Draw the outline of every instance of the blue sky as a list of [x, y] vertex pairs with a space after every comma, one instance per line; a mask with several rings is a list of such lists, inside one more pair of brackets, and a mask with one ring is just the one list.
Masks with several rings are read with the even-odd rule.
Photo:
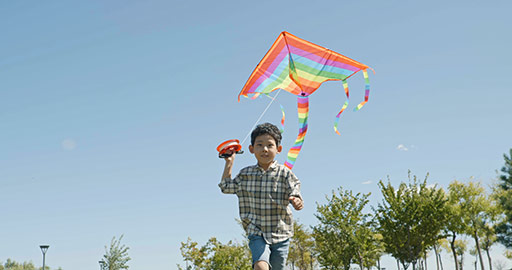
[[[326, 82], [310, 99], [309, 132], [293, 171], [301, 179], [306, 208], [294, 214], [304, 225], [315, 225], [316, 203], [325, 203], [325, 195], [338, 187], [364, 193], [371, 192], [371, 202], [374, 206], [381, 200], [376, 182], [389, 176], [393, 185], [407, 180], [408, 170], [422, 178], [429, 171], [429, 183], [445, 187], [453, 180], [468, 181], [472, 178], [486, 186], [490, 185], [503, 164], [503, 155], [512, 147], [511, 106], [512, 39], [510, 33], [512, 3], [506, 1], [436, 1], [292, 1], [126, 1], [3, 1], [0, 5], [0, 203], [3, 218], [0, 227], [0, 262], [9, 258], [41, 264], [40, 244], [50, 244], [46, 265], [78, 270], [94, 269], [113, 236], [125, 235], [123, 240], [130, 248], [130, 269], [175, 269], [177, 263], [182, 263], [178, 247], [189, 237], [201, 243], [213, 236], [224, 242], [233, 239], [242, 240], [242, 232], [235, 220], [238, 216], [236, 197], [221, 194], [217, 186], [224, 162], [216, 157], [215, 147], [222, 141], [233, 138], [243, 139], [268, 103], [267, 99], [237, 101], [237, 95], [252, 71], [282, 30], [342, 53], [374, 68], [377, 74], [370, 73], [371, 90], [369, 103], [360, 111], [347, 110], [340, 119], [341, 137], [335, 134], [332, 127], [335, 116], [346, 99], [339, 82]], [[297, 135], [296, 97], [283, 91], [261, 121], [278, 123], [281, 116], [279, 104], [284, 106], [287, 117], [283, 146], [288, 150]], [[364, 98], [364, 81], [361, 73], [349, 79], [352, 108]], [[235, 160], [235, 171], [256, 161], [248, 152]], [[505, 260], [500, 255], [503, 250], [497, 246], [493, 252], [495, 260]], [[397, 264], [389, 257], [383, 266], [391, 269]], [[445, 253], [445, 265], [451, 264], [451, 258]], [[474, 260], [467, 255], [467, 268]], [[284, 162], [285, 152], [277, 160]]]

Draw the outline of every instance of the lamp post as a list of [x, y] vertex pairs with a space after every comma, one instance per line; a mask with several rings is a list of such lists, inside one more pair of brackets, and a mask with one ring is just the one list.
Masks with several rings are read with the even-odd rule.
[[42, 252], [43, 256], [43, 270], [45, 270], [45, 255], [49, 247], [49, 245], [40, 245], [40, 248]]
[[105, 269], [105, 265], [106, 265], [105, 261], [101, 260], [99, 262], [100, 266], [100, 270], [104, 270]]

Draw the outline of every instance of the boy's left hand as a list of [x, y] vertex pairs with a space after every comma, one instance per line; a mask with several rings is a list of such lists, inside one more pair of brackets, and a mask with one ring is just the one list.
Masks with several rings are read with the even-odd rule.
[[301, 199], [297, 197], [292, 196], [288, 198], [291, 204], [292, 204], [295, 209], [296, 210], [300, 210], [304, 207], [302, 199]]

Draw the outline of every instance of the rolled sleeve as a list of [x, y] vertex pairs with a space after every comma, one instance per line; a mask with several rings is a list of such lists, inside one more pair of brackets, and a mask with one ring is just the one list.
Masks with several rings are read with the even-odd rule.
[[299, 179], [290, 171], [290, 173], [287, 178], [288, 182], [289, 192], [289, 196], [292, 196], [300, 198], [302, 200], [303, 200], [300, 192], [300, 186], [301, 184]]
[[240, 179], [239, 176], [238, 176], [233, 179], [227, 178], [223, 178], [221, 181], [218, 185], [222, 193], [227, 194], [236, 194], [239, 188], [240, 183]]

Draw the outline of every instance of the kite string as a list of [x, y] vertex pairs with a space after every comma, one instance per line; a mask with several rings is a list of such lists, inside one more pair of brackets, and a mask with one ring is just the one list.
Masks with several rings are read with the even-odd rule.
[[246, 136], [241, 143], [241, 145], [243, 145], [250, 135], [256, 126], [262, 118], [271, 105], [277, 97], [282, 89], [280, 88], [274, 97], [271, 97], [272, 100], [270, 102], [262, 113], [256, 121], [252, 127], [249, 132]]

